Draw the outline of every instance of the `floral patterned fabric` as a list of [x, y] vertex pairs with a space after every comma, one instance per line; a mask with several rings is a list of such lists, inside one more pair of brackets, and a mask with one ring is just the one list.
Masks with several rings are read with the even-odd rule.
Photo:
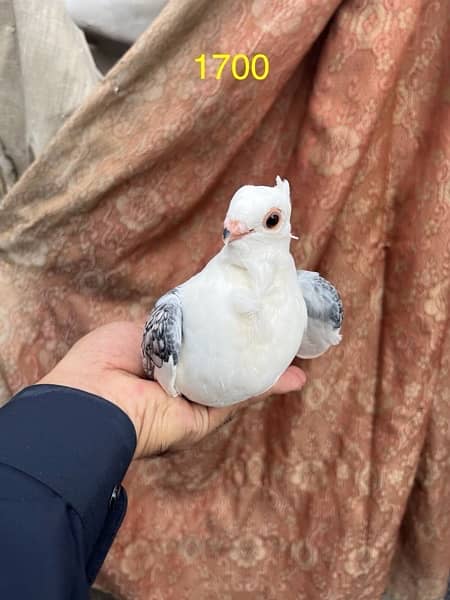
[[[303, 392], [250, 407], [192, 451], [136, 463], [128, 474], [129, 513], [98, 582], [105, 588], [129, 600], [229, 600], [252, 598], [311, 600], [374, 600], [386, 593], [388, 600], [435, 600], [444, 597], [450, 561], [450, 387], [449, 283], [450, 277], [450, 0], [369, 0], [188, 0], [171, 2], [149, 31], [143, 35], [2, 202], [0, 221], [0, 365], [4, 398], [44, 374], [78, 337], [100, 323], [125, 318], [143, 320], [157, 296], [198, 271], [219, 248], [223, 218], [231, 195], [242, 183], [272, 184], [277, 173], [289, 179], [293, 193], [293, 232], [302, 236], [291, 248], [299, 267], [320, 270], [341, 290], [346, 310], [343, 343], [318, 360], [302, 362], [309, 378]], [[264, 81], [235, 81], [228, 72], [218, 81], [211, 72], [201, 81], [194, 58], [201, 53], [264, 53], [270, 58], [270, 76]]]

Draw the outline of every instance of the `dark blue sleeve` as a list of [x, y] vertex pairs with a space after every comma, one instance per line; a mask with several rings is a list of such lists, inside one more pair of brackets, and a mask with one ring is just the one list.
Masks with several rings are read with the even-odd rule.
[[136, 444], [134, 425], [122, 410], [98, 396], [64, 386], [34, 385], [17, 394], [0, 411], [0, 598], [19, 600], [88, 600], [90, 586], [97, 574], [126, 513], [126, 494], [121, 482], [132, 459]]

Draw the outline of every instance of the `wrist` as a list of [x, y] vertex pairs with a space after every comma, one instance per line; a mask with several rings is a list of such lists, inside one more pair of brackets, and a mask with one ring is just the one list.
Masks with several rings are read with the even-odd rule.
[[[140, 449], [140, 436], [142, 428], [142, 418], [139, 402], [136, 402], [133, 397], [129, 398], [129, 389], [122, 390], [121, 381], [116, 381], [115, 372], [100, 374], [96, 378], [86, 377], [82, 378], [72, 372], [67, 372], [61, 365], [57, 365], [54, 369], [37, 382], [37, 384], [59, 385], [83, 391], [100, 397], [120, 409], [130, 420], [135, 430], [136, 438], [136, 449], [133, 458], [138, 458]], [[102, 381], [108, 381], [108, 386], [107, 388], [97, 382]]]

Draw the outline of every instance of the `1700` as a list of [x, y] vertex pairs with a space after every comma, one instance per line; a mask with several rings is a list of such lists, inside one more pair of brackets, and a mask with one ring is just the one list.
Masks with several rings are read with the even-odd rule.
[[[230, 62], [231, 73], [234, 79], [239, 80], [246, 80], [250, 75], [256, 80], [265, 80], [269, 74], [270, 67], [268, 57], [264, 54], [256, 54], [251, 58], [244, 54], [237, 54], [233, 55], [216, 53], [212, 55], [212, 59], [221, 61], [216, 70], [215, 79], [221, 79], [226, 65]], [[202, 54], [193, 60], [199, 64], [200, 72], [200, 79], [206, 79], [206, 55]]]

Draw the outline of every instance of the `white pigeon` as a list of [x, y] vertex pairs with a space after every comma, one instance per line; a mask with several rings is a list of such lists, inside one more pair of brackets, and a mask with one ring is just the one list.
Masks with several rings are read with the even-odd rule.
[[277, 177], [275, 187], [245, 185], [232, 198], [224, 223], [223, 236], [224, 246], [199, 273], [159, 298], [145, 325], [142, 346], [144, 369], [149, 378], [157, 380], [170, 396], [182, 395], [192, 401], [209, 406], [232, 405], [263, 393], [272, 387], [296, 356], [309, 359], [318, 356], [341, 341], [340, 329], [343, 317], [342, 302], [335, 288], [316, 272], [297, 271], [290, 250], [291, 228], [290, 222], [291, 210], [289, 183]]

